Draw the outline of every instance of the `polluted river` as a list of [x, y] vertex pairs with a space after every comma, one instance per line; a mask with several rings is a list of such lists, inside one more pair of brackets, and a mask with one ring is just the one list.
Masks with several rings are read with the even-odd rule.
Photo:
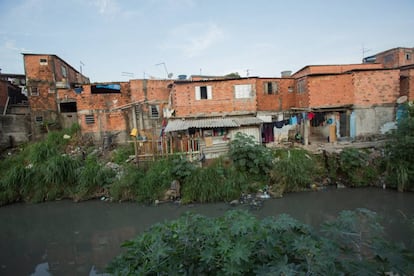
[[[121, 243], [134, 237], [156, 223], [174, 219], [188, 211], [212, 217], [223, 215], [226, 211], [238, 208], [249, 208], [245, 205], [233, 206], [226, 203], [180, 205], [175, 203], [166, 203], [155, 206], [145, 206], [132, 202], [114, 203], [98, 200], [77, 203], [67, 200], [37, 204], [14, 204], [0, 207], [0, 275], [104, 275], [106, 265], [121, 252]], [[302, 222], [317, 228], [324, 221], [335, 218], [343, 210], [354, 210], [358, 208], [366, 208], [380, 215], [387, 237], [396, 242], [404, 242], [410, 249], [414, 248], [412, 230], [414, 207], [414, 194], [374, 188], [346, 189], [330, 188], [322, 191], [285, 194], [282, 198], [265, 200], [261, 208], [250, 210], [259, 218], [286, 213]]]

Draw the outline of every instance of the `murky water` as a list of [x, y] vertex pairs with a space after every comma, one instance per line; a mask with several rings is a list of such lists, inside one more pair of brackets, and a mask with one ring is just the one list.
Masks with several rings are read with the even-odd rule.
[[[62, 201], [38, 204], [17, 204], [0, 208], [0, 275], [99, 275], [110, 260], [121, 252], [120, 245], [123, 241], [133, 237], [155, 223], [177, 218], [187, 210], [210, 216], [222, 215], [225, 211], [235, 208], [223, 203], [183, 206], [172, 204], [165, 204], [158, 206], [144, 206], [134, 203], [110, 203], [97, 200], [79, 203], [68, 201]], [[286, 213], [303, 222], [317, 227], [322, 221], [335, 217], [341, 210], [352, 210], [358, 208], [367, 208], [380, 214], [384, 219], [385, 225], [390, 238], [396, 241], [404, 241], [408, 247], [414, 248], [406, 217], [414, 218], [414, 193], [399, 193], [395, 191], [370, 188], [368, 189], [333, 189], [317, 192], [308, 192], [289, 194], [280, 199], [268, 199], [261, 210], [251, 211], [261, 218], [267, 216], [276, 216], [282, 213]]]

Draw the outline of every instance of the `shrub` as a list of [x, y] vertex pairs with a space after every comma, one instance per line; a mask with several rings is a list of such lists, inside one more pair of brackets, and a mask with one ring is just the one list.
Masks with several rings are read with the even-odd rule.
[[[281, 215], [277, 218], [268, 217], [260, 221], [247, 211], [228, 211], [223, 217], [210, 218], [195, 214], [188, 213], [176, 220], [157, 224], [136, 238], [125, 242], [122, 246], [125, 250], [108, 265], [107, 272], [117, 275], [285, 275], [375, 275], [393, 272], [403, 275], [414, 272], [413, 253], [386, 241], [375, 220], [375, 215], [371, 212], [363, 210], [341, 213], [339, 217], [325, 226], [323, 233], [318, 233], [309, 226], [301, 223], [287, 215]], [[345, 235], [350, 239], [343, 239], [337, 235]], [[366, 243], [370, 246], [358, 247]], [[375, 236], [373, 240], [368, 239]]]
[[183, 182], [183, 181], [193, 173], [195, 169], [195, 165], [185, 158], [177, 157], [172, 160], [172, 165], [173, 165], [171, 173], [176, 179]]
[[235, 167], [239, 170], [253, 175], [263, 179], [271, 169], [271, 164], [272, 158], [270, 150], [254, 141], [254, 137], [241, 133], [237, 133], [234, 139], [230, 144], [229, 155]]
[[407, 106], [408, 111], [407, 116], [399, 121], [397, 130], [393, 132], [389, 135], [389, 141], [386, 145], [387, 173], [388, 175], [387, 182], [390, 187], [398, 188], [399, 191], [410, 190], [414, 189], [414, 116], [414, 107]]
[[374, 164], [370, 164], [369, 159], [368, 153], [362, 150], [354, 148], [345, 148], [339, 155], [339, 174], [346, 183], [351, 186], [355, 186], [359, 187], [372, 185], [378, 177], [377, 169]]
[[118, 146], [114, 151], [113, 155], [112, 156], [112, 162], [119, 164], [123, 164], [129, 157], [130, 156], [135, 154], [134, 147], [134, 146], [132, 143], [127, 145], [122, 146]]

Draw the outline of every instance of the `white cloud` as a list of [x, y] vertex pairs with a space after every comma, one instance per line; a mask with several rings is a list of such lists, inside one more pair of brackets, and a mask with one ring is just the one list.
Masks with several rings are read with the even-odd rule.
[[108, 15], [113, 15], [117, 14], [121, 12], [121, 9], [116, 0], [96, 0], [94, 4], [98, 8], [98, 12], [101, 14]]
[[215, 24], [205, 24], [195, 23], [180, 26], [174, 29], [170, 32], [169, 37], [166, 42], [162, 48], [167, 49], [177, 49], [181, 51], [185, 56], [190, 58], [201, 55], [202, 53], [206, 51], [220, 41], [224, 34], [223, 30]]
[[4, 42], [3, 47], [4, 48], [7, 50], [15, 51], [23, 53], [23, 52], [27, 52], [31, 51], [25, 48], [21, 48], [17, 47], [15, 41], [9, 39]]

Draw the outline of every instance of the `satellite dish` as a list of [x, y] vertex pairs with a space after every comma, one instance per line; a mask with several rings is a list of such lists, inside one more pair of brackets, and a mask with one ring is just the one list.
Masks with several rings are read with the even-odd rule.
[[407, 101], [408, 97], [406, 96], [402, 96], [398, 98], [396, 102], [399, 104], [401, 104]]
[[168, 76], [168, 78], [172, 78], [173, 74], [174, 73], [169, 73]]

